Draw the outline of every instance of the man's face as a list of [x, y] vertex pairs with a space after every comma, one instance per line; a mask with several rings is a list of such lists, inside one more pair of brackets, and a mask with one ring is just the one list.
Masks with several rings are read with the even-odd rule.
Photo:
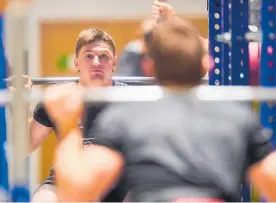
[[96, 84], [102, 85], [109, 84], [111, 80], [112, 74], [115, 70], [117, 59], [114, 55], [110, 46], [102, 41], [97, 41], [86, 45], [82, 47], [78, 55], [75, 59], [75, 66], [80, 73], [80, 81], [83, 85]]

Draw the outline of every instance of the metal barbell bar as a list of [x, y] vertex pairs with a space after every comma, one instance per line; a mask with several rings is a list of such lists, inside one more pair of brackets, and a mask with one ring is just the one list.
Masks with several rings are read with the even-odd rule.
[[[79, 81], [79, 77], [47, 77], [45, 78], [33, 78], [32, 81], [33, 85], [37, 85], [52, 84], [66, 83], [73, 82], [77, 82]], [[112, 79], [119, 82], [122, 82], [134, 84], [138, 84], [151, 85], [155, 84], [155, 79], [152, 77], [113, 77]]]
[[[267, 101], [276, 103], [276, 88], [253, 87], [247, 86], [209, 86], [201, 85], [190, 90], [191, 95], [195, 100], [212, 101], [240, 101], [244, 102], [255, 101]], [[86, 89], [82, 92], [83, 100], [87, 102], [122, 102], [145, 101], [155, 101], [162, 98], [165, 94], [165, 90], [159, 86], [131, 86], [115, 87], [108, 87], [110, 88], [101, 87]], [[24, 92], [26, 93], [24, 98], [29, 101], [44, 101], [45, 95], [43, 91], [34, 89], [30, 93]], [[0, 91], [0, 104], [6, 104], [12, 101], [13, 96], [10, 92], [6, 91]]]
[[[46, 77], [42, 78], [31, 78], [33, 85], [43, 85], [56, 84], [73, 82], [77, 82], [79, 81], [79, 77]], [[156, 83], [156, 81], [154, 77], [126, 77], [116, 76], [112, 78], [112, 79], [119, 82], [123, 82], [132, 85], [155, 85]], [[201, 82], [204, 84], [208, 83], [208, 80], [203, 78]]]

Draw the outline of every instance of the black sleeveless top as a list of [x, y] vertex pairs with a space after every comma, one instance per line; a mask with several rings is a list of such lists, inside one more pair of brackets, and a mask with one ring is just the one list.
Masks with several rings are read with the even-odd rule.
[[[56, 133], [57, 136], [56, 128], [54, 123], [47, 112], [43, 103], [38, 103], [34, 110], [33, 117], [37, 122], [47, 127], [52, 127]], [[86, 104], [86, 109], [89, 109], [90, 113], [89, 112], [90, 118], [88, 119], [95, 119], [96, 117], [102, 109], [107, 104], [100, 103], [96, 103], [94, 104]], [[85, 133], [86, 131], [92, 127], [93, 122], [85, 122], [90, 126], [83, 126], [83, 124], [87, 119], [85, 114], [83, 120], [81, 117], [79, 120], [79, 128], [83, 129]], [[113, 81], [113, 86], [129, 86], [125, 83], [119, 82], [117, 81]]]
[[[84, 137], [83, 140], [83, 146], [87, 146], [93, 143], [94, 138], [91, 133], [89, 134], [88, 132], [92, 127], [93, 129], [94, 121], [99, 114], [108, 104], [106, 103], [88, 103], [90, 104], [85, 104], [85, 112], [86, 112], [83, 119], [80, 119], [79, 126], [79, 127], [83, 129], [83, 133]], [[44, 103], [38, 103], [34, 111], [33, 117], [36, 121], [45, 126], [49, 127], [53, 127], [54, 131], [55, 129], [56, 131], [54, 123], [51, 120], [43, 104]], [[121, 189], [120, 185], [117, 185], [103, 200], [103, 202], [122, 202], [126, 196], [126, 192], [125, 192]], [[43, 184], [49, 184], [54, 185], [55, 183], [55, 173], [54, 168], [55, 167], [51, 168], [49, 177], [47, 178]], [[113, 81], [113, 86], [128, 86], [127, 84], [115, 81]]]

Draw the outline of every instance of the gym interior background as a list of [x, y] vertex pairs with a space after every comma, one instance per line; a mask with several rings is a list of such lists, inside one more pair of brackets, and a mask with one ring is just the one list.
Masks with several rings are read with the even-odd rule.
[[[76, 72], [72, 64], [75, 42], [79, 32], [83, 29], [91, 27], [101, 28], [111, 34], [115, 41], [118, 55], [122, 52], [123, 48], [130, 42], [137, 39], [137, 34], [140, 23], [151, 15], [151, 10], [152, 0], [53, 0], [34, 0], [29, 2], [31, 7], [29, 14], [28, 36], [25, 40], [28, 60], [28, 70], [25, 71], [32, 77], [71, 76], [76, 76]], [[49, 175], [49, 171], [53, 162], [53, 154], [56, 144], [56, 138], [53, 133], [46, 141], [30, 158], [30, 167], [31, 189], [33, 189]], [[203, 36], [207, 38], [208, 30], [207, 5], [206, 0], [169, 0], [170, 4], [174, 6], [178, 15], [183, 18], [191, 20], [195, 25]], [[7, 0], [0, 0], [0, 11], [4, 11]], [[31, 104], [31, 113], [36, 104]], [[42, 87], [33, 87], [36, 88], [44, 88]]]

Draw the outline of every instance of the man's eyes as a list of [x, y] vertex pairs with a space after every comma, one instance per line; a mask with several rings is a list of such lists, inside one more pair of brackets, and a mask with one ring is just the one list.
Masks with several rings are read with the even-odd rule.
[[101, 59], [109, 59], [108, 55], [104, 54], [103, 54], [98, 57]]
[[94, 56], [91, 54], [86, 54], [85, 57], [89, 59], [92, 59]]
[[[98, 56], [100, 60], [101, 59], [102, 59], [106, 60], [109, 59], [109, 56], [106, 54], [102, 54]], [[87, 54], [86, 53], [85, 58], [89, 59], [93, 59], [94, 57], [95, 56], [91, 54]]]

